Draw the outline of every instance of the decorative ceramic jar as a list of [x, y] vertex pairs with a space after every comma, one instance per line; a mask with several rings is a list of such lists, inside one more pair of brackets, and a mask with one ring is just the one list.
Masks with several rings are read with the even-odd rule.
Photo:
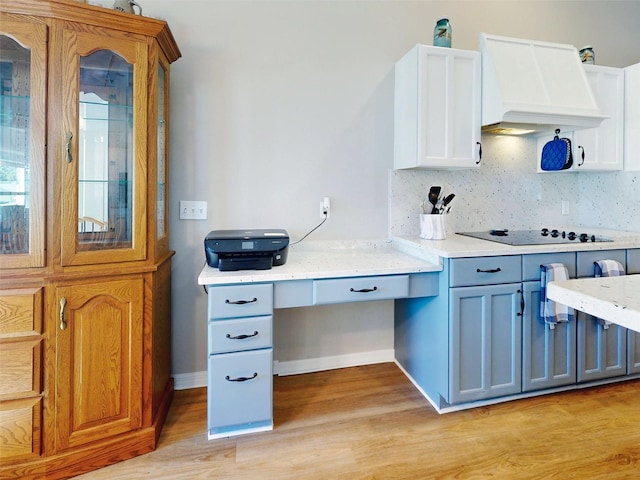
[[443, 47], [451, 47], [452, 32], [452, 28], [450, 23], [448, 19], [443, 17], [437, 20], [433, 35], [433, 45]]
[[580, 49], [579, 53], [582, 63], [589, 64], [595, 64], [595, 54], [592, 46], [586, 46], [581, 49]]

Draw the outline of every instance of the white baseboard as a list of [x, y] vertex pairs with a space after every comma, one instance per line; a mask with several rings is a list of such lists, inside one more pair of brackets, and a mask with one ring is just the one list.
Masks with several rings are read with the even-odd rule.
[[[394, 349], [387, 350], [382, 350], [363, 352], [316, 358], [288, 361], [274, 361], [273, 368], [274, 375], [278, 375], [282, 376], [306, 373], [378, 363], [395, 362]], [[181, 374], [174, 374], [174, 388], [177, 390], [205, 387], [207, 386], [207, 371]]]
[[174, 390], [182, 390], [194, 388], [207, 387], [207, 371], [201, 371], [199, 372], [180, 374], [174, 374]]
[[299, 360], [287, 361], [274, 361], [274, 373], [281, 376], [306, 373], [349, 367], [380, 363], [391, 362], [395, 361], [393, 348], [386, 350], [381, 350], [339, 355], [333, 356]]

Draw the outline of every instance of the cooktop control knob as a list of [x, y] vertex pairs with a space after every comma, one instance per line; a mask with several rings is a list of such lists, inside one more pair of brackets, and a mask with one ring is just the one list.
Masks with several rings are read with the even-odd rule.
[[579, 240], [582, 242], [586, 242], [590, 239], [589, 238], [588, 234], [585, 233], [581, 233], [579, 236]]
[[547, 228], [542, 228], [541, 233], [542, 236], [548, 236], [549, 234], [549, 229]]
[[567, 238], [570, 240], [575, 240], [577, 238], [577, 234], [574, 232], [572, 231], [567, 234]]
[[560, 233], [557, 229], [553, 229], [550, 234], [554, 238], [558, 237], [560, 234]]

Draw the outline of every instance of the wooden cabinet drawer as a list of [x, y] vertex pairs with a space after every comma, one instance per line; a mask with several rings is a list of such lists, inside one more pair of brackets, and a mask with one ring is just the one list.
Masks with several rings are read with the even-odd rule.
[[213, 320], [209, 322], [209, 330], [208, 341], [210, 354], [267, 348], [272, 346], [272, 315], [264, 316], [225, 320]]
[[42, 399], [39, 397], [0, 402], [0, 446], [0, 461], [4, 462], [26, 460], [39, 456], [41, 452], [41, 431]]
[[488, 257], [456, 258], [450, 260], [450, 287], [498, 284], [520, 282], [522, 274], [521, 255], [514, 255], [512, 256], [496, 256]]
[[594, 277], [595, 271], [594, 262], [601, 260], [608, 260], [606, 259], [616, 260], [622, 264], [626, 268], [626, 250], [604, 250], [600, 251], [591, 251], [577, 252], [577, 278], [590, 277]]
[[313, 305], [378, 300], [400, 298], [406, 298], [409, 294], [409, 275], [391, 275], [385, 276], [359, 277], [335, 279], [317, 280], [313, 282]]
[[209, 318], [227, 318], [244, 317], [262, 315], [271, 315], [273, 311], [273, 284], [258, 284], [256, 285], [246, 285], [211, 287], [209, 293]]
[[0, 336], [7, 336], [41, 334], [42, 330], [42, 288], [34, 289], [10, 289], [0, 290]]
[[42, 342], [40, 338], [17, 341], [2, 342], [0, 346], [0, 399], [18, 396], [38, 395], [41, 391], [40, 368], [42, 349]]
[[227, 431], [248, 429], [254, 424], [262, 426], [266, 424], [272, 424], [272, 348], [235, 353], [230, 353], [210, 356], [208, 368], [208, 425], [210, 438]]
[[522, 256], [523, 280], [524, 281], [540, 280], [540, 265], [552, 263], [562, 263], [567, 267], [570, 278], [576, 278], [576, 256], [575, 252], [561, 252], [559, 253], [531, 254]]

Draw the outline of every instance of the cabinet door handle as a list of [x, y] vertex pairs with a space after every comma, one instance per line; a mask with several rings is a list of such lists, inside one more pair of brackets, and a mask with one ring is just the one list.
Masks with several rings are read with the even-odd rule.
[[501, 272], [501, 268], [499, 267], [495, 269], [484, 270], [477, 268], [477, 273], [496, 273]]
[[243, 382], [254, 379], [257, 377], [258, 373], [254, 371], [254, 374], [250, 377], [241, 377], [231, 378], [227, 375], [224, 379], [231, 382]]
[[70, 164], [73, 160], [71, 149], [73, 136], [72, 132], [67, 132], [66, 137], [65, 149], [66, 155], [66, 162]]
[[59, 314], [60, 320], [60, 324], [59, 326], [60, 330], [64, 330], [67, 328], [67, 324], [65, 318], [65, 309], [67, 302], [66, 298], [62, 297], [60, 300], [60, 310]]
[[251, 303], [257, 302], [257, 298], [254, 297], [252, 300], [242, 300], [232, 301], [228, 299], [225, 300], [225, 304], [241, 305]]
[[482, 159], [482, 149], [481, 142], [477, 141], [479, 142], [476, 142], [479, 147], [478, 148], [478, 153], [479, 157], [477, 161], [475, 163], [477, 164], [475, 165], [480, 164], [480, 163]]
[[254, 331], [253, 334], [243, 334], [235, 336], [230, 336], [232, 335], [228, 334], [226, 336], [227, 339], [238, 339], [240, 340], [249, 338], [257, 336], [259, 332], [258, 331]]
[[367, 293], [377, 291], [377, 286], [375, 286], [371, 289], [366, 288], [362, 289], [358, 289], [350, 288], [350, 292], [361, 293]]
[[578, 166], [582, 166], [584, 164], [585, 158], [585, 153], [584, 148], [581, 144], [580, 146], [579, 144], [578, 149], [582, 150], [581, 151], [581, 161], [578, 165]]
[[520, 293], [521, 297], [520, 302], [520, 307], [521, 309], [519, 313], [518, 312], [518, 316], [524, 316], [525, 304], [524, 294], [522, 290], [519, 290], [516, 292]]

